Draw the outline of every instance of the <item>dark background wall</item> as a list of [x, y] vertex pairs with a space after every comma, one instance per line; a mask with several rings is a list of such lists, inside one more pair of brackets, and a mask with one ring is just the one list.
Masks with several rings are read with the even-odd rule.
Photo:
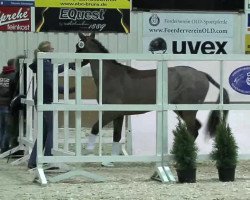
[[133, 10], [190, 10], [211, 11], [215, 11], [213, 10], [220, 11], [239, 11], [239, 10], [243, 11], [244, 9], [244, 0], [153, 0], [155, 1], [149, 0], [132, 0]]

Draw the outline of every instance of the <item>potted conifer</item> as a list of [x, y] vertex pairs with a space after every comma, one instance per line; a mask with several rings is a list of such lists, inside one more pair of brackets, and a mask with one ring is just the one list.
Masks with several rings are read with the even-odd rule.
[[177, 171], [178, 181], [181, 183], [192, 183], [196, 182], [196, 170], [197, 160], [198, 148], [195, 142], [195, 139], [187, 129], [186, 124], [182, 122], [180, 118], [178, 118], [178, 123], [175, 130], [173, 130], [174, 138], [173, 142], [173, 146], [170, 152], [173, 154], [173, 158], [175, 163], [176, 173]]
[[219, 180], [225, 182], [230, 181], [234, 181], [235, 177], [235, 171], [238, 159], [238, 147], [236, 143], [236, 141], [228, 124], [227, 125], [225, 121], [219, 120], [221, 121], [216, 128], [216, 134], [213, 145], [213, 148], [210, 154], [210, 157], [216, 162], [216, 166], [218, 170]]

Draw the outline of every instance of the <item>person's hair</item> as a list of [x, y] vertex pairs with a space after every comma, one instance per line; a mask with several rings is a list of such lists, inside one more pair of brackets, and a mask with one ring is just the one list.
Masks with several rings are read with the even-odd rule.
[[34, 50], [34, 60], [37, 60], [37, 53], [40, 52], [49, 52], [51, 48], [51, 43], [48, 41], [45, 41], [41, 42], [38, 46], [38, 48]]
[[15, 59], [10, 59], [7, 61], [7, 65], [10, 66], [14, 66], [15, 64]]

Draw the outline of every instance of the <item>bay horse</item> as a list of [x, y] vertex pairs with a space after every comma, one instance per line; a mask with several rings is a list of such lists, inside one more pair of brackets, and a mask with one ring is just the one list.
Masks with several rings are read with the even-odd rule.
[[[156, 104], [156, 69], [146, 70], [139, 70], [123, 64], [119, 63], [115, 60], [103, 60], [103, 95], [102, 100], [103, 104]], [[220, 85], [208, 74], [197, 70], [188, 66], [176, 66], [168, 69], [168, 91], [169, 103], [176, 104], [203, 104], [209, 88], [209, 82], [219, 89]], [[112, 154], [116, 155], [119, 154], [119, 142], [121, 138], [121, 134], [123, 121], [125, 115], [141, 114], [146, 112], [140, 111], [103, 111], [102, 125], [104, 126], [113, 121], [113, 143]], [[110, 53], [99, 41], [95, 39], [95, 34], [93, 33], [86, 37], [83, 33], [78, 33], [80, 40], [76, 45], [76, 53]], [[189, 110], [187, 111], [175, 111], [185, 122], [190, 133], [197, 139], [198, 131], [201, 127], [201, 123], [196, 118], [197, 110]], [[90, 64], [93, 78], [97, 88], [97, 100], [98, 102], [99, 86], [99, 60], [82, 60], [82, 65]], [[207, 128], [207, 132], [210, 136], [214, 136], [215, 129], [219, 121], [220, 111], [215, 110], [210, 112]], [[87, 150], [93, 150], [96, 137], [99, 131], [99, 125], [98, 121], [93, 126], [89, 138], [89, 142], [87, 146]], [[229, 97], [227, 92], [224, 88], [223, 91], [224, 103], [229, 103]], [[229, 111], [224, 111], [224, 117], [225, 119]], [[219, 103], [219, 96], [217, 101]]]

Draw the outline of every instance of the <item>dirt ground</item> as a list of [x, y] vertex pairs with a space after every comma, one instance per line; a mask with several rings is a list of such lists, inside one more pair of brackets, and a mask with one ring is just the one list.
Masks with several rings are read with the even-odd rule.
[[[206, 200], [250, 200], [250, 161], [242, 161], [238, 163], [235, 182], [226, 182], [228, 183], [219, 182], [216, 168], [212, 162], [204, 162], [199, 164], [197, 168], [197, 182], [189, 184], [172, 183], [172, 184], [155, 181], [150, 178], [154, 171], [154, 164], [137, 164], [129, 163], [124, 164], [118, 163], [113, 168], [102, 167], [98, 164], [78, 165], [78, 169], [84, 170], [98, 174], [105, 177], [108, 181], [99, 183], [87, 179], [83, 177], [78, 177], [70, 179], [57, 183], [50, 183], [46, 186], [41, 186], [40, 184], [33, 182], [34, 175], [27, 169], [26, 165], [17, 166], [13, 166], [7, 163], [7, 159], [0, 159], [0, 200], [85, 200], [116, 199], [139, 200], [185, 200], [189, 199]], [[175, 170], [170, 166], [174, 175], [176, 176]], [[54, 173], [46, 174], [53, 177]]]

